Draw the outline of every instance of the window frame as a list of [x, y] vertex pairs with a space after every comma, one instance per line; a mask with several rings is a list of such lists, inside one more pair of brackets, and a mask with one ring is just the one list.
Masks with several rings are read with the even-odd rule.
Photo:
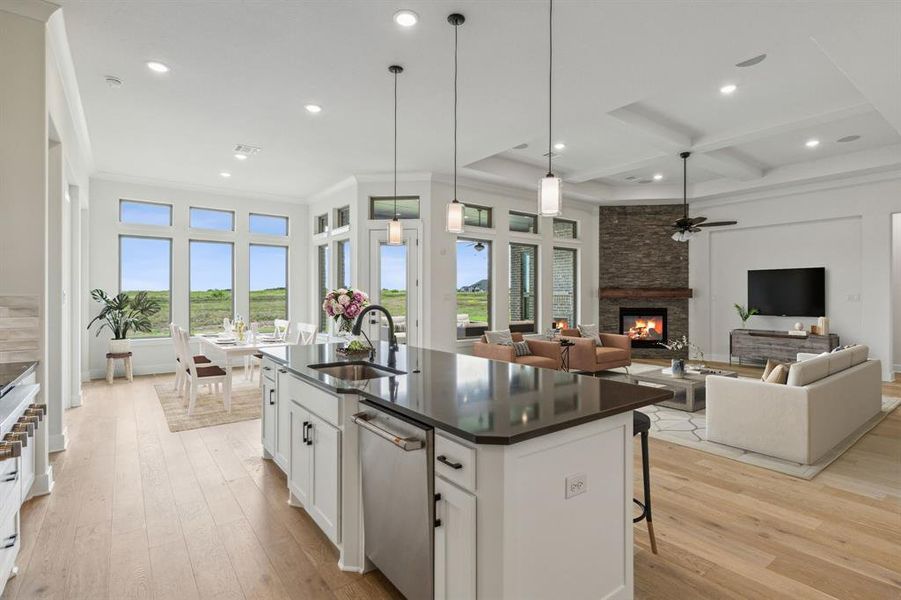
[[[314, 289], [316, 290], [316, 300], [313, 305], [317, 307], [319, 317], [318, 324], [320, 332], [327, 333], [330, 319], [322, 308], [322, 304], [325, 296], [329, 290], [329, 244], [325, 243], [316, 245], [316, 285]], [[320, 281], [324, 282], [320, 288]]]
[[[579, 248], [562, 246], [552, 246], [552, 259], [555, 259], [554, 253], [558, 250], [573, 253], [573, 296], [572, 319], [568, 327], [572, 328], [578, 323], [579, 315], [579, 280], [580, 258]], [[551, 310], [552, 319], [556, 322], [557, 318], [553, 314], [553, 305], [554, 291], [553, 286], [555, 261], [553, 261], [551, 268], [551, 279], [552, 283], [551, 296], [552, 305]]]
[[[169, 295], [167, 323], [172, 323], [173, 307], [173, 278], [174, 260], [173, 249], [174, 245], [172, 237], [167, 236], [138, 235], [123, 233], [118, 233], [118, 289], [121, 294], [122, 290], [122, 244], [123, 238], [129, 238], [146, 239], [167, 241], [169, 246], [169, 272], [168, 295]], [[140, 340], [163, 339], [171, 338], [171, 334], [165, 333], [162, 335], [150, 335], [132, 338], [134, 340]]]
[[231, 246], [231, 290], [232, 298], [230, 320], [234, 319], [236, 312], [237, 295], [235, 287], [236, 281], [236, 257], [235, 252], [236, 242], [233, 240], [221, 240], [201, 239], [193, 238], [189, 236], [187, 240], [188, 244], [188, 269], [187, 273], [188, 277], [187, 285], [188, 299], [188, 332], [190, 336], [203, 335], [194, 333], [191, 311], [192, 302], [191, 301], [191, 278], [192, 256], [191, 245], [196, 243], [227, 245]]
[[[345, 250], [338, 250], [345, 246], [348, 250], [352, 250], [351, 240], [348, 236], [347, 238], [339, 239], [335, 241], [334, 246], [335, 278], [335, 285], [337, 288], [344, 287], [351, 287], [352, 285], [351, 281], [341, 281], [341, 269], [342, 271], [345, 256], [344, 255]], [[349, 280], [348, 274], [344, 273], [345, 277]], [[349, 266], [352, 274], [352, 264], [347, 266]]]
[[[522, 235], [537, 236], [541, 234], [540, 222], [539, 215], [522, 211], [510, 210], [508, 212], [508, 230], [511, 234], [518, 235]], [[534, 231], [521, 231], [512, 229], [512, 221], [509, 217], [514, 215], [524, 217], [530, 217], [534, 223]]]
[[[339, 230], [344, 230], [344, 228], [349, 228], [351, 223], [351, 208], [349, 204], [335, 208], [334, 215], [335, 226], [334, 231]], [[344, 224], [341, 221], [341, 215], [345, 213], [346, 210], [347, 220]]]
[[252, 265], [251, 253], [254, 246], [262, 247], [279, 248], [283, 249], [285, 253], [285, 319], [290, 321], [290, 298], [291, 290], [289, 278], [290, 278], [290, 250], [289, 245], [248, 242], [247, 267], [248, 318], [248, 323], [253, 321], [252, 315], [251, 296], [252, 289], [250, 283], [252, 274], [251, 263]]
[[[486, 245], [488, 261], [487, 270], [487, 325], [484, 331], [474, 335], [465, 335], [466, 329], [464, 326], [464, 336], [460, 337], [456, 333], [456, 339], [459, 343], [478, 339], [487, 331], [491, 331], [494, 322], [493, 297], [494, 279], [493, 272], [494, 250], [494, 244], [493, 240], [468, 237], [457, 237], [455, 244], [455, 259], [459, 258], [456, 256], [457, 244], [460, 242], [480, 242]], [[456, 316], [459, 312], [459, 306], [455, 300], [455, 306], [454, 317], [456, 326]], [[460, 292], [455, 286], [455, 294]], [[457, 274], [455, 273], [455, 283]]]
[[[508, 277], [512, 278], [513, 247], [518, 246], [532, 248], [534, 251], [534, 258], [535, 262], [534, 269], [534, 287], [532, 296], [534, 299], [534, 310], [533, 329], [529, 330], [518, 329], [514, 330], [512, 323], [512, 304], [508, 294], [508, 324], [511, 332], [527, 334], [536, 334], [540, 332], [541, 300], [541, 296], [539, 288], [539, 284], [541, 271], [540, 256], [540, 252], [542, 245], [538, 243], [530, 243], [514, 241], [508, 241]], [[512, 293], [512, 284], [509, 291]]]
[[[579, 239], [579, 223], [577, 220], [554, 217], [552, 223], [552, 237], [556, 240], [564, 240], [575, 241]], [[554, 227], [558, 222], [572, 225], [573, 237], [561, 237], [557, 236]]]
[[[313, 229], [313, 236], [319, 236], [328, 235], [329, 231], [329, 215], [327, 212], [314, 216]], [[320, 230], [320, 226], [324, 227]]]
[[[188, 206], [188, 230], [191, 231], [222, 233], [236, 233], [236, 211], [231, 209], [225, 209], [211, 208], [200, 206]], [[231, 215], [231, 225], [230, 229], [225, 229], [202, 227], [197, 227], [192, 224], [192, 217], [194, 209], [195, 210], [214, 212], [226, 213]]]
[[[464, 204], [464, 228], [469, 227], [473, 227], [481, 229], [494, 229], [495, 224], [494, 221], [494, 207], [474, 204]], [[487, 211], [488, 218], [486, 225], [467, 223], [465, 217], [466, 209], [470, 208], [473, 208], [482, 211]], [[479, 240], [484, 242], [485, 240]]]
[[[118, 211], [118, 225], [128, 227], [142, 227], [161, 228], [165, 227], [172, 228], [174, 221], [174, 206], [170, 203], [141, 200], [137, 200], [128, 198], [119, 198]], [[122, 220], [122, 207], [123, 203], [150, 205], [153, 206], [160, 206], [168, 208], [169, 221], [167, 225], [162, 225], [146, 223], [127, 222]]]
[[[264, 236], [276, 238], [288, 238], [290, 235], [290, 218], [285, 215], [277, 215], [264, 213], [248, 212], [248, 217], [247, 230], [249, 235], [254, 236]], [[261, 217], [265, 217], [283, 219], [285, 223], [285, 234], [277, 234], [256, 232], [251, 229], [251, 223], [254, 216]]]
[[[369, 221], [388, 221], [394, 217], [376, 217], [374, 209], [376, 202], [382, 201], [391, 202], [395, 201], [395, 196], [370, 196], [368, 204], [369, 216]], [[421, 197], [417, 195], [410, 195], [402, 196], [398, 195], [396, 198], [397, 201], [411, 200], [416, 200], [417, 206], [416, 217], [398, 215], [398, 220], [405, 220], [410, 221], [422, 219], [422, 210]]]

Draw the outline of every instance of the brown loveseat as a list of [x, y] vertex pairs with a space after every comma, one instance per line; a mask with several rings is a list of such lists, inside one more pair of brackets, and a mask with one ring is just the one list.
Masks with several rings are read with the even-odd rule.
[[624, 367], [628, 368], [631, 364], [631, 339], [626, 335], [603, 333], [599, 334], [603, 346], [597, 347], [593, 338], [582, 338], [578, 329], [562, 329], [561, 336], [575, 342], [574, 346], [570, 348], [569, 367], [571, 371], [597, 372], [618, 367]]
[[[526, 340], [532, 355], [522, 356], [517, 356], [512, 346], [488, 343], [484, 334], [481, 339], [474, 343], [473, 350], [475, 356], [493, 360], [503, 361], [537, 367], [552, 369], [561, 369], [561, 348], [559, 343], [553, 341], [532, 339]], [[523, 335], [519, 333], [512, 333], [513, 341], [523, 341]]]

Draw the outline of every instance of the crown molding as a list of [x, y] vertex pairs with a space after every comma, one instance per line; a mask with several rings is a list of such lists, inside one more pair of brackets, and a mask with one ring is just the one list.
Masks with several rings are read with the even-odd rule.
[[60, 9], [60, 5], [42, 0], [5, 0], [0, 10], [6, 12], [38, 21], [43, 22], [47, 22], [54, 13]]

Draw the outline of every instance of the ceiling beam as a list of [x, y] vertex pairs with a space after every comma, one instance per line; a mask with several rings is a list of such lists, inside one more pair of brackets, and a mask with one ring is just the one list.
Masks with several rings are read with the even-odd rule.
[[638, 105], [632, 105], [616, 109], [608, 113], [612, 117], [635, 128], [636, 132], [645, 136], [659, 148], [665, 151], [674, 151], [683, 150], [691, 146], [692, 142], [691, 135], [681, 127], [668, 122], [662, 117], [651, 113], [643, 109]]
[[722, 151], [707, 153], [700, 152], [692, 154], [692, 161], [704, 169], [730, 179], [747, 180], [758, 179], [764, 176], [763, 169], [756, 165], [735, 155]]
[[657, 164], [661, 159], [669, 155], [662, 153], [649, 158], [631, 162], [610, 166], [593, 168], [575, 172], [567, 176], [563, 177], [565, 181], [575, 183], [582, 183], [587, 181], [604, 177], [609, 177], [634, 170], [647, 168]]

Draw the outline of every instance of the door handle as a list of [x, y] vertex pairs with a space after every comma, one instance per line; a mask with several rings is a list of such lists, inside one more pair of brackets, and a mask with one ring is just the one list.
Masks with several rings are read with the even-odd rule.
[[438, 503], [442, 500], [442, 495], [439, 493], [434, 493], [434, 516], [435, 514], [434, 523], [434, 527], [438, 527], [442, 526], [442, 522], [440, 518], [437, 517], [438, 511]]
[[463, 469], [463, 465], [461, 463], [452, 461], [447, 459], [446, 455], [440, 455], [436, 457], [437, 461], [450, 467], [455, 470]]
[[314, 429], [313, 428], [313, 423], [309, 421], [308, 425], [307, 436], [307, 445], [313, 445], [312, 433]]
[[309, 421], [304, 421], [302, 427], [302, 441], [306, 444], [308, 444], [307, 432], [307, 428], [309, 424]]
[[275, 390], [270, 388], [269, 391], [269, 404], [271, 405], [275, 405], [275, 401], [273, 397]]

